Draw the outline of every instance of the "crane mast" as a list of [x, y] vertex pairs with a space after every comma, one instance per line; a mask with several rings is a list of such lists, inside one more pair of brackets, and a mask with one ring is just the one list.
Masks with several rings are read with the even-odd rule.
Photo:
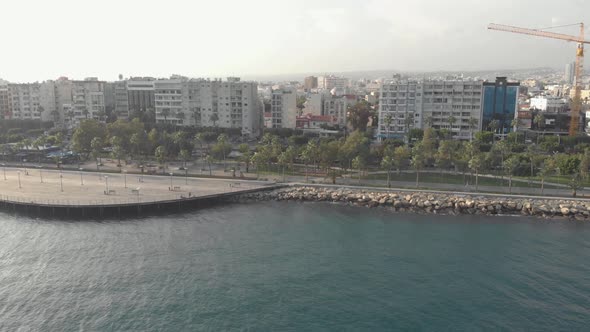
[[584, 48], [584, 44], [590, 44], [590, 41], [584, 40], [584, 24], [580, 22], [580, 32], [579, 36], [575, 36], [564, 34], [551, 32], [535, 29], [530, 29], [505, 25], [495, 24], [488, 24], [488, 29], [507, 32], [516, 33], [535, 36], [562, 40], [577, 43], [576, 56], [574, 75], [574, 95], [571, 107], [571, 119], [569, 131], [569, 136], [574, 136], [578, 134], [579, 122], [579, 118], [582, 106], [581, 97], [583, 70]]

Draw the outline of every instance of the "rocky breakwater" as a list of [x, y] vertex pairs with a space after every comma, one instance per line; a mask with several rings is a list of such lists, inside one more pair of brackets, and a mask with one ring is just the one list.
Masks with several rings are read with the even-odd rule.
[[408, 212], [438, 214], [504, 215], [523, 215], [550, 218], [568, 218], [578, 220], [587, 220], [590, 216], [590, 202], [561, 199], [544, 199], [505, 197], [497, 197], [473, 195], [463, 195], [448, 193], [398, 192], [388, 192], [325, 188], [319, 187], [291, 187], [274, 191], [246, 194], [239, 197], [239, 201], [266, 201], [270, 200], [283, 201], [314, 202], [329, 202], [373, 208], [383, 207], [402, 212]]

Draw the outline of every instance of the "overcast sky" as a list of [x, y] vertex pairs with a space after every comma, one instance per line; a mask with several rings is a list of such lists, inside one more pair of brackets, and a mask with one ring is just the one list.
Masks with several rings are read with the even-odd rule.
[[[175, 73], [198, 77], [213, 77], [231, 75], [269, 75], [273, 74], [368, 70], [391, 70], [410, 71], [513, 69], [545, 66], [560, 68], [575, 57], [575, 44], [487, 30], [486, 25], [491, 22], [536, 28], [580, 22], [590, 13], [590, 0], [358, 0], [234, 0], [164, 0], [106, 0], [96, 1], [74, 0], [1, 0], [2, 47], [0, 51], [0, 78], [18, 82], [52, 79], [63, 76], [79, 79], [93, 75], [105, 80], [115, 80], [120, 73], [127, 77], [142, 75], [163, 77]], [[576, 27], [555, 30], [577, 35]]]

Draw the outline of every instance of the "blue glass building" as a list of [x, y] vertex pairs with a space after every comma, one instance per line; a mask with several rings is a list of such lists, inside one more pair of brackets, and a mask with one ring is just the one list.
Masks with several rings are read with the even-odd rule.
[[497, 77], [495, 82], [483, 82], [482, 119], [482, 129], [487, 131], [491, 121], [495, 120], [499, 120], [499, 126], [497, 132], [501, 134], [505, 134], [512, 131], [511, 123], [515, 116], [518, 106], [518, 101], [520, 82], [508, 82], [506, 77]]

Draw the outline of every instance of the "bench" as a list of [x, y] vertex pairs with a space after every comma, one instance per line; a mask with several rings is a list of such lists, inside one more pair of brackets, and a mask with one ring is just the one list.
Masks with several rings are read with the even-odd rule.
[[172, 191], [180, 191], [181, 189], [181, 187], [179, 186], [175, 186], [173, 187], [169, 187], [169, 190]]
[[133, 194], [139, 195], [139, 189], [132, 189], [131, 192]]
[[116, 190], [108, 190], [108, 192], [106, 191], [104, 191], [104, 194], [107, 195], [111, 195], [116, 194]]
[[241, 183], [231, 183], [229, 184], [230, 188], [237, 187], [241, 187]]

